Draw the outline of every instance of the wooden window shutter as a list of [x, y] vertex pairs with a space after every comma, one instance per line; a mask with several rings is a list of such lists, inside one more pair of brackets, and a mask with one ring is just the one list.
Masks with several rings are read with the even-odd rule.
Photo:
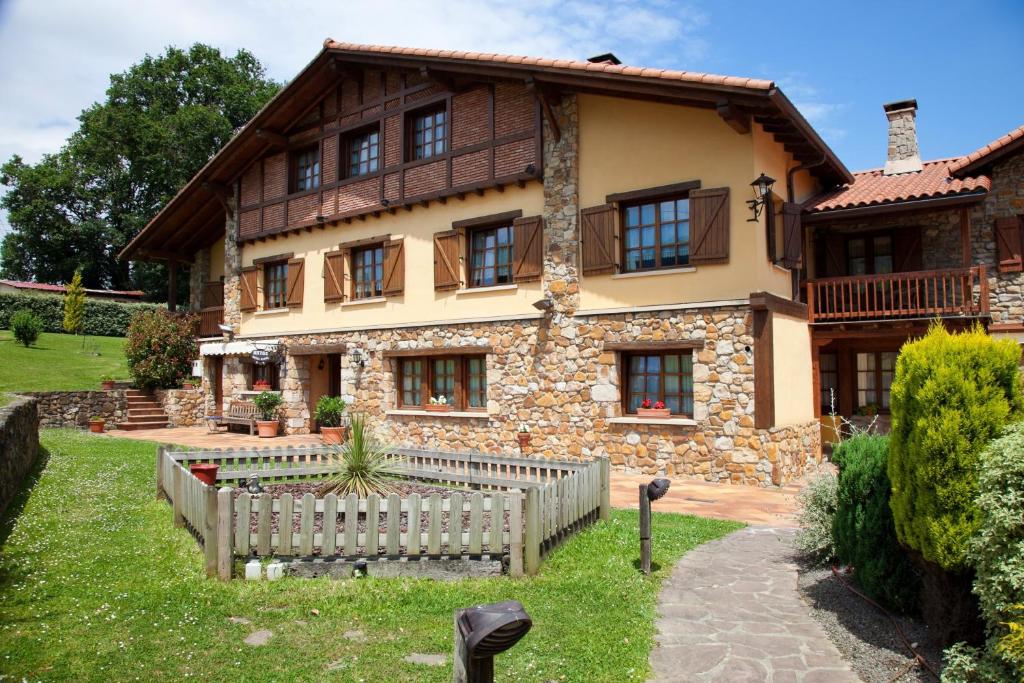
[[907, 272], [920, 271], [922, 267], [922, 254], [921, 231], [919, 225], [903, 228], [897, 228], [894, 233], [893, 240], [893, 271], [898, 272]]
[[330, 302], [343, 301], [345, 297], [344, 276], [344, 251], [340, 250], [326, 253], [324, 257], [324, 302]]
[[1024, 258], [1022, 258], [1022, 240], [1020, 219], [1015, 216], [997, 218], [995, 222], [995, 237], [997, 252], [998, 272], [1021, 272], [1024, 267]]
[[255, 311], [257, 308], [258, 277], [259, 269], [255, 266], [241, 269], [240, 284], [240, 292], [241, 296], [240, 311]]
[[845, 240], [842, 234], [835, 233], [826, 233], [820, 243], [823, 249], [823, 256], [816, 265], [817, 272], [816, 277], [837, 277], [846, 275]]
[[610, 203], [604, 205], [581, 209], [581, 231], [583, 275], [596, 275], [616, 272], [618, 265], [616, 238], [617, 236], [618, 208], [616, 204]]
[[786, 267], [791, 269], [800, 267], [802, 263], [803, 249], [802, 220], [802, 207], [797, 203], [784, 202], [782, 206], [783, 244], [782, 264]]
[[537, 280], [541, 278], [543, 270], [543, 220], [541, 216], [516, 218], [513, 223], [513, 277], [515, 282], [521, 282]]
[[287, 282], [286, 303], [287, 307], [301, 307], [303, 302], [304, 284], [304, 259], [298, 258], [288, 260]]
[[384, 248], [383, 296], [400, 295], [404, 293], [405, 260], [404, 255], [404, 241], [400, 239], [385, 241]]
[[729, 188], [711, 188], [690, 191], [690, 262], [694, 264], [705, 263], [723, 263], [729, 260], [730, 224], [729, 213]]
[[434, 284], [435, 290], [457, 289], [460, 285], [459, 269], [459, 246], [460, 242], [458, 229], [434, 234], [433, 240], [434, 248]]

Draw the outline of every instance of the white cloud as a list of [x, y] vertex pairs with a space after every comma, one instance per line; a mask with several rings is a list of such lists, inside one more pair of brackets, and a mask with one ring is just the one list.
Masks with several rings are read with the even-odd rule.
[[777, 80], [778, 85], [797, 108], [814, 127], [823, 138], [834, 141], [844, 138], [848, 131], [838, 123], [847, 107], [846, 103], [827, 102], [828, 97], [809, 81], [806, 75], [795, 71]]

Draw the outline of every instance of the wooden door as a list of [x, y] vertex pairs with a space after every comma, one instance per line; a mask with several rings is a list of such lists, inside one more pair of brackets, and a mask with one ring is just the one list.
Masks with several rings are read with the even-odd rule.
[[215, 404], [215, 412], [220, 412], [223, 408], [223, 357], [219, 356], [215, 356], [213, 360], [213, 368], [211, 380], [212, 388], [212, 393], [214, 397]]

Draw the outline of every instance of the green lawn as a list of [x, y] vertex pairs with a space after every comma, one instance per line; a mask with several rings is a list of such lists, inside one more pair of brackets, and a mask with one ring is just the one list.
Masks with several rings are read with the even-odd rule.
[[101, 377], [107, 373], [118, 379], [125, 379], [129, 377], [123, 350], [124, 338], [91, 336], [85, 338], [83, 348], [83, 338], [79, 336], [49, 333], [43, 333], [34, 345], [27, 348], [15, 341], [9, 330], [0, 330], [0, 357], [3, 361], [0, 365], [0, 391], [35, 391], [99, 389]]
[[[173, 528], [168, 504], [154, 499], [154, 445], [64, 430], [42, 432], [48, 462], [16, 518], [11, 515], [0, 532], [0, 543], [11, 532], [0, 552], [0, 671], [15, 680], [229, 680], [451, 681], [451, 665], [430, 667], [403, 662], [409, 653], [446, 653], [452, 651], [452, 613], [455, 608], [504, 599], [519, 599], [534, 619], [534, 630], [497, 664], [500, 681], [644, 681], [659, 585], [677, 559], [690, 548], [738, 528], [739, 524], [670, 514], [654, 515], [656, 573], [644, 578], [637, 570], [637, 512], [615, 511], [610, 522], [595, 525], [567, 542], [544, 563], [539, 576], [529, 579], [477, 579], [448, 583], [409, 579], [286, 579], [276, 582], [215, 581], [204, 578], [201, 552], [187, 531]], [[274, 635], [264, 647], [245, 646], [243, 639], [256, 629], [270, 629]], [[343, 638], [348, 630], [362, 630], [365, 641]], [[250, 624], [232, 623], [230, 616], [248, 619]]]

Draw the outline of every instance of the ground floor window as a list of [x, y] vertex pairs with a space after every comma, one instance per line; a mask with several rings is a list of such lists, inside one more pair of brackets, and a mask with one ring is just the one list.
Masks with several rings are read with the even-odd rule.
[[819, 378], [820, 404], [823, 414], [830, 414], [833, 410], [833, 400], [835, 412], [839, 413], [839, 382], [838, 353], [820, 353], [819, 358]]
[[630, 353], [623, 354], [624, 380], [624, 411], [628, 414], [636, 414], [638, 409], [648, 400], [652, 406], [660, 401], [675, 415], [692, 416], [693, 407], [692, 352], [688, 350], [677, 351]]
[[266, 386], [260, 383], [265, 383], [269, 385], [269, 390], [275, 391], [279, 391], [279, 379], [278, 364], [269, 362], [261, 365], [255, 364], [249, 365], [250, 369], [249, 376], [249, 390], [258, 390], [258, 386]]
[[442, 398], [456, 410], [482, 410], [486, 408], [487, 392], [486, 359], [485, 355], [450, 356], [402, 358], [398, 360], [399, 408], [421, 408], [430, 404], [431, 398]]
[[861, 352], [856, 354], [856, 363], [857, 409], [875, 412], [888, 412], [890, 403], [890, 392], [898, 352]]

